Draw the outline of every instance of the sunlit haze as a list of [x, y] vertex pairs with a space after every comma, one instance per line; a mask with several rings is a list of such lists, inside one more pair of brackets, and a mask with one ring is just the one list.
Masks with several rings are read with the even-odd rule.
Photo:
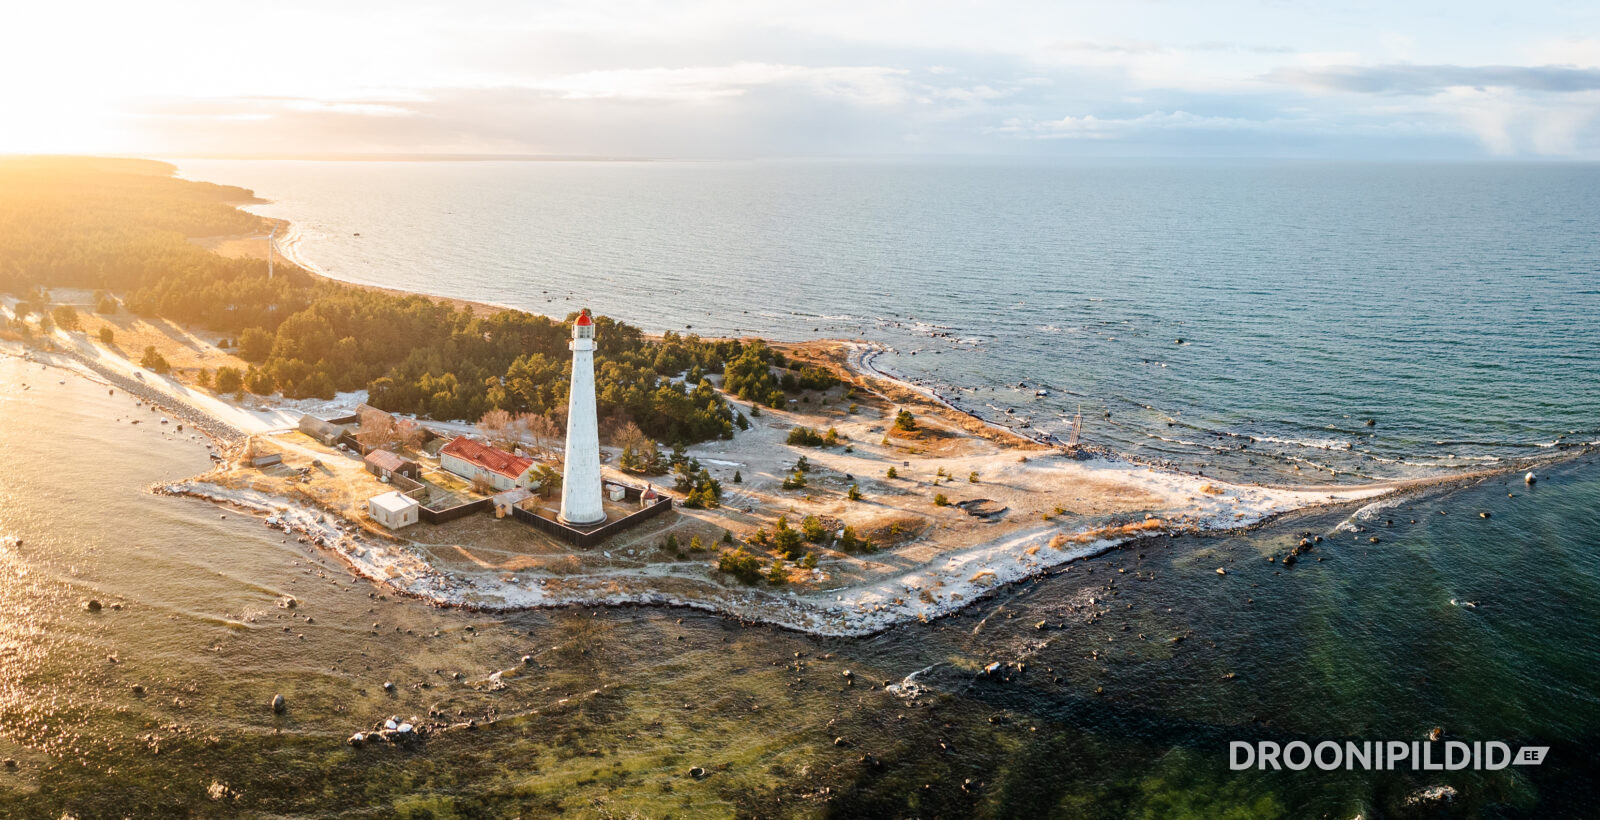
[[1487, 157], [1593, 157], [1600, 154], [1600, 8], [1591, 3], [1427, 4], [1148, 3], [622, 2], [375, 2], [203, 3], [158, 1], [13, 3], [0, 30], [0, 151], [251, 155], [434, 153], [686, 157], [929, 154]]

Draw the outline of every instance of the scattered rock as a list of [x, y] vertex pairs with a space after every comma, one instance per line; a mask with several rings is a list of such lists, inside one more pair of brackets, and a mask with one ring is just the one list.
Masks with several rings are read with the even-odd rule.
[[367, 737], [366, 733], [357, 731], [347, 741], [348, 744], [353, 747], [360, 747], [367, 741]]
[[1443, 804], [1453, 802], [1458, 794], [1456, 789], [1447, 785], [1439, 785], [1420, 790], [1406, 798], [1406, 805]]
[[1479, 513], [1480, 518], [1487, 519], [1491, 517], [1491, 513], [1487, 511], [1483, 511]]
[[701, 779], [705, 777], [707, 773], [703, 767], [695, 766], [688, 771], [689, 776], [694, 779]]
[[272, 711], [277, 714], [283, 714], [286, 710], [286, 700], [282, 694], [275, 694], [272, 699], [271, 704]]
[[384, 691], [389, 692], [393, 692], [396, 686], [390, 681], [385, 681], [382, 685]]
[[1441, 739], [1442, 735], [1442, 727], [1435, 726], [1430, 732], [1428, 736], [1430, 741], [1437, 741]]
[[84, 608], [90, 612], [98, 612], [102, 610], [102, 605], [98, 600], [90, 599], [85, 603]]
[[140, 684], [134, 684], [131, 688], [132, 693], [136, 696], [142, 696], [147, 692], [144, 686]]
[[1225, 575], [1227, 574], [1225, 569], [1220, 567], [1216, 569], [1216, 574], [1221, 575]]
[[1536, 474], [1531, 471], [1525, 474], [1524, 480], [1526, 484], [1531, 485], [1535, 484], [1537, 480]]

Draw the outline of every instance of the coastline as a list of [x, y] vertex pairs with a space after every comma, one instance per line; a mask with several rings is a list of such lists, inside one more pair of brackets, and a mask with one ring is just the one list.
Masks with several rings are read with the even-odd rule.
[[[1525, 462], [1508, 463], [1493, 470], [1364, 484], [1289, 488], [1225, 481], [1174, 470], [1087, 445], [1068, 456], [1042, 436], [986, 420], [927, 387], [906, 379], [874, 362], [884, 348], [865, 341], [816, 340], [775, 346], [840, 368], [851, 378], [886, 388], [888, 398], [916, 403], [919, 413], [934, 409], [962, 430], [1002, 446], [1006, 457], [1038, 454], [1032, 472], [1060, 469], [1064, 481], [1095, 472], [1162, 497], [1178, 514], [1110, 527], [1064, 528], [1052, 522], [1024, 527], [976, 544], [937, 554], [891, 576], [836, 588], [807, 590], [725, 587], [655, 566], [561, 577], [524, 573], [526, 580], [491, 571], [471, 573], [438, 569], [404, 538], [392, 544], [359, 534], [361, 527], [327, 523], [330, 512], [259, 491], [221, 486], [198, 478], [152, 488], [161, 494], [188, 495], [264, 515], [264, 522], [338, 554], [352, 572], [436, 605], [495, 611], [567, 606], [657, 605], [687, 607], [818, 635], [863, 636], [914, 621], [925, 621], [951, 614], [1012, 584], [1147, 537], [1235, 532], [1262, 525], [1284, 514], [1324, 506], [1374, 502], [1424, 487], [1460, 482], [1522, 469]], [[126, 358], [59, 329], [52, 338], [70, 364], [55, 364], [118, 386], [189, 421], [226, 446], [249, 436], [292, 429], [299, 407], [277, 399], [251, 410], [162, 376], [152, 379]], [[396, 295], [419, 296], [480, 314], [513, 308], [351, 282], [329, 276], [299, 255], [297, 243], [284, 244], [297, 235], [289, 221], [272, 219], [286, 231], [274, 243], [286, 260], [307, 274], [343, 286]], [[673, 594], [651, 586], [667, 578], [694, 589]], [[1575, 457], [1582, 449], [1551, 458]]]
[[[864, 637], [913, 622], [926, 622], [958, 612], [1012, 585], [1137, 542], [1191, 534], [1214, 535], [1258, 528], [1285, 514], [1316, 508], [1363, 505], [1352, 513], [1351, 521], [1373, 506], [1431, 487], [1469, 483], [1510, 469], [1401, 482], [1314, 490], [1227, 485], [1235, 504], [1196, 511], [1194, 516], [1116, 527], [1070, 531], [1045, 523], [954, 552], [892, 576], [859, 585], [808, 590], [723, 587], [656, 567], [561, 576], [538, 573], [457, 572], [438, 569], [411, 542], [376, 538], [338, 514], [279, 496], [215, 484], [200, 477], [152, 486], [153, 493], [194, 497], [261, 516], [262, 523], [335, 555], [356, 575], [432, 605], [490, 612], [580, 606], [655, 606], [688, 608], [819, 636]], [[1199, 479], [1146, 466], [1093, 459], [1086, 466], [1138, 479], [1169, 491], [1192, 490]], [[9, 350], [0, 351], [99, 381], [109, 373], [69, 354], [67, 363]], [[206, 412], [152, 385], [135, 394], [178, 415], [176, 404], [197, 415]], [[223, 444], [235, 441], [199, 424], [195, 426]], [[652, 587], [671, 578], [677, 593]]]

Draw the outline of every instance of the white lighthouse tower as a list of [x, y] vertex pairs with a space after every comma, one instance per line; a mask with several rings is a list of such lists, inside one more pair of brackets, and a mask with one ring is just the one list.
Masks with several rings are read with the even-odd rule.
[[602, 504], [602, 479], [600, 466], [594, 372], [595, 326], [586, 308], [575, 321], [570, 345], [573, 355], [569, 401], [562, 498], [559, 521], [571, 525], [586, 526], [603, 522], [606, 517]]

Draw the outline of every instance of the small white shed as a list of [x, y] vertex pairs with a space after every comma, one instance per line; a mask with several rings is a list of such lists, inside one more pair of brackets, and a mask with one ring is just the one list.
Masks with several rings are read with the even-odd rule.
[[368, 502], [368, 513], [371, 518], [391, 530], [397, 530], [418, 522], [420, 504], [415, 500], [397, 491], [391, 491], [370, 498]]

